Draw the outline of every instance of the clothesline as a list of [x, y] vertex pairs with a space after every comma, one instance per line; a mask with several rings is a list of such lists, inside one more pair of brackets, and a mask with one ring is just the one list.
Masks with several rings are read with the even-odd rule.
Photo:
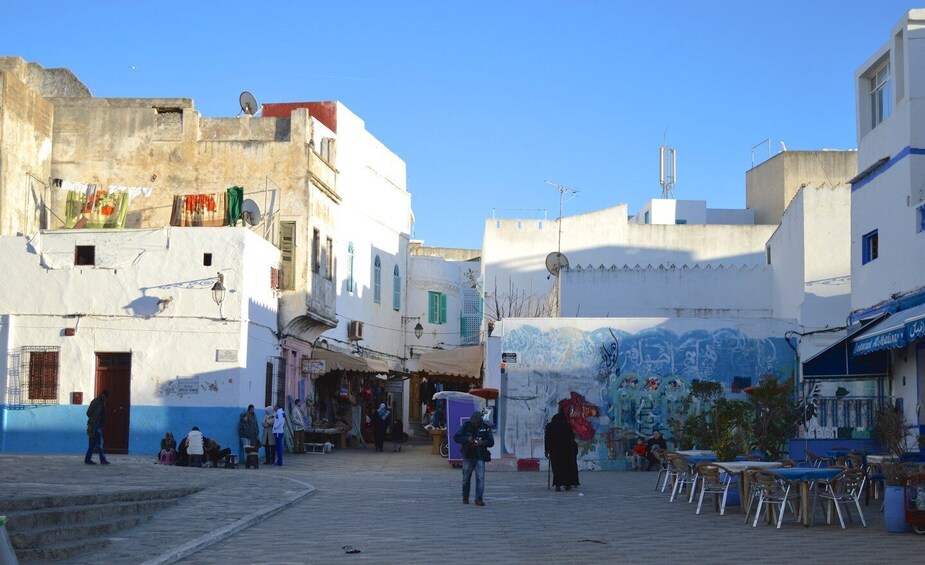
[[[89, 195], [99, 191], [99, 185], [92, 183], [85, 183], [81, 182], [55, 178], [52, 183], [54, 187], [58, 188], [66, 192], [83, 192]], [[110, 185], [105, 189], [111, 193], [126, 193], [132, 198], [143, 195], [147, 197], [153, 193], [153, 187], [145, 187]]]

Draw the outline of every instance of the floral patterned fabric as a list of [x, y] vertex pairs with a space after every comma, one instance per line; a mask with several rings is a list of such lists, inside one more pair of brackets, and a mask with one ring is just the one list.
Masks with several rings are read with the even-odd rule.
[[226, 210], [226, 195], [223, 191], [218, 193], [195, 194], [176, 196], [174, 200], [170, 225], [183, 227], [200, 226], [213, 227], [227, 225]]

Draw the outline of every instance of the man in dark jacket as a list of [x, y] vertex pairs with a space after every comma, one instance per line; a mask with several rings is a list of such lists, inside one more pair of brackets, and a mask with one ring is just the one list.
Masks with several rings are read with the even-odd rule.
[[658, 460], [655, 456], [655, 450], [652, 448], [656, 447], [663, 449], [667, 449], [666, 442], [659, 431], [655, 431], [652, 436], [646, 443], [648, 463], [647, 470], [651, 470], [655, 466], [656, 468], [659, 464]]
[[94, 450], [98, 451], [101, 465], [108, 465], [109, 463], [104, 454], [102, 446], [102, 430], [105, 419], [105, 403], [109, 396], [109, 390], [103, 390], [102, 393], [91, 402], [86, 413], [88, 418], [87, 426], [88, 442], [88, 449], [85, 458], [85, 464], [95, 464], [92, 458]]
[[489, 448], [495, 444], [491, 430], [483, 421], [481, 411], [474, 411], [468, 422], [464, 423], [454, 434], [454, 441], [461, 444], [463, 459], [463, 467], [462, 492], [463, 504], [469, 504], [469, 499], [472, 474], [475, 470], [476, 480], [476, 496], [475, 505], [484, 506], [483, 497], [484, 489], [485, 463], [490, 460]]

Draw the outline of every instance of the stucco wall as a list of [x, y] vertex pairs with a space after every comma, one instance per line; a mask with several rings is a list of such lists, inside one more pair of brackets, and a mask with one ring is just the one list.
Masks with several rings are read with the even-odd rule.
[[51, 162], [54, 107], [34, 90], [26, 85], [14, 71], [0, 69], [0, 235], [14, 235], [20, 233], [33, 233], [39, 229], [47, 213], [42, 207], [49, 196], [48, 182]]

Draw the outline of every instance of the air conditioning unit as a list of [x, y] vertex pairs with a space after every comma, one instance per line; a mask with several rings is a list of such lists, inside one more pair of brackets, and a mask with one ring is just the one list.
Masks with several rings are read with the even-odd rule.
[[348, 328], [348, 340], [363, 340], [363, 321], [350, 321]]

